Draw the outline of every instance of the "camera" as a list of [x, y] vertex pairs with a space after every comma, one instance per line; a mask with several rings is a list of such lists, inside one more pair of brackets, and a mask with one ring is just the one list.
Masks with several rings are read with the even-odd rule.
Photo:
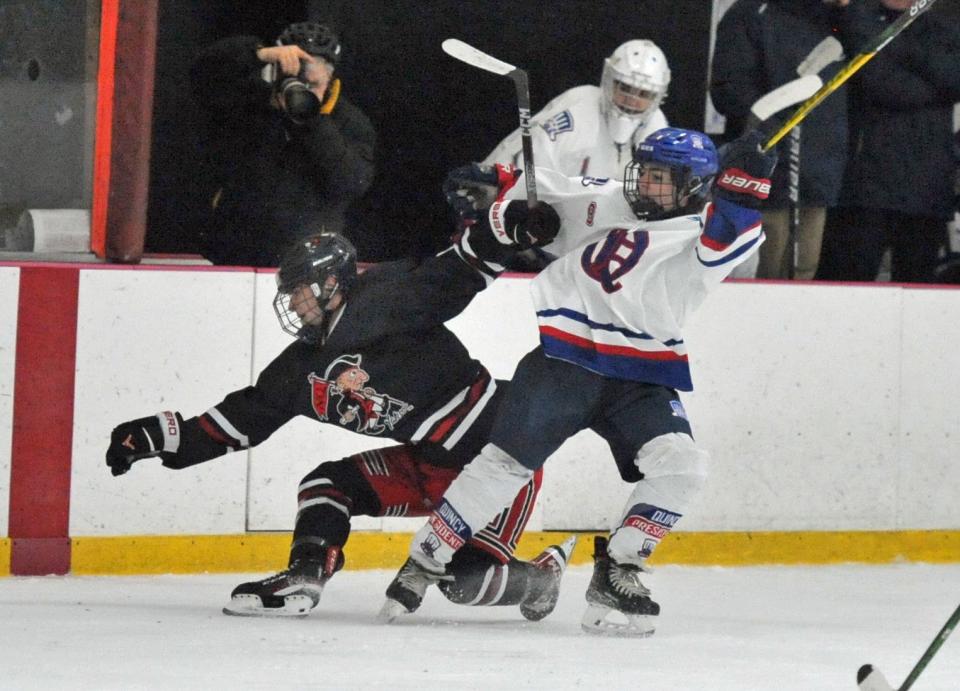
[[298, 124], [302, 124], [314, 118], [319, 114], [321, 105], [320, 100], [311, 89], [306, 73], [308, 64], [301, 60], [301, 69], [296, 77], [286, 77], [276, 82], [275, 88], [286, 114], [292, 121]]

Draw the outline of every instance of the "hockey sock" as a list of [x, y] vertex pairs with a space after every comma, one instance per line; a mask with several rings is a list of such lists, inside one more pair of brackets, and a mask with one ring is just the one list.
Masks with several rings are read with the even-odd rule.
[[480, 453], [449, 486], [440, 505], [431, 515], [427, 523], [414, 537], [410, 550], [411, 557], [427, 569], [433, 571], [441, 571], [461, 546], [499, 512], [511, 504], [519, 489], [532, 478], [534, 471], [521, 465], [516, 459], [492, 444], [487, 444]]

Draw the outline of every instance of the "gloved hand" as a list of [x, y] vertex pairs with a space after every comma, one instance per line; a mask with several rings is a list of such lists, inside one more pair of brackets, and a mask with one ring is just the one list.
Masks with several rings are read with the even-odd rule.
[[770, 194], [770, 177], [777, 163], [778, 157], [775, 147], [767, 152], [762, 152], [763, 136], [758, 130], [751, 130], [735, 140], [721, 147], [718, 151], [721, 171], [716, 182], [715, 195], [738, 205], [758, 210]]
[[455, 212], [459, 218], [475, 222], [479, 210], [489, 207], [504, 189], [512, 185], [521, 174], [520, 170], [512, 166], [505, 166], [501, 164], [489, 165], [472, 163], [451, 170], [445, 179], [442, 188], [447, 202]]
[[497, 218], [492, 219], [493, 230], [496, 234], [505, 233], [510, 242], [524, 249], [534, 246], [544, 246], [553, 241], [559, 231], [561, 223], [558, 213], [551, 205], [543, 201], [538, 201], [534, 208], [529, 208], [525, 200], [511, 200], [502, 212], [502, 228], [498, 227]]
[[[178, 414], [166, 411], [157, 415], [138, 419], [122, 423], [112, 430], [110, 445], [106, 453], [106, 463], [114, 477], [128, 472], [134, 462], [142, 459], [164, 455], [168, 452], [175, 453], [179, 444], [179, 432], [181, 419]], [[161, 425], [161, 420], [166, 424], [166, 431]]]

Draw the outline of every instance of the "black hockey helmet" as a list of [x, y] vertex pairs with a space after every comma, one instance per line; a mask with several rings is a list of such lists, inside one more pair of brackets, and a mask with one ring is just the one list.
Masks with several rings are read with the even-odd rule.
[[356, 281], [357, 275], [356, 251], [351, 242], [337, 233], [323, 232], [298, 241], [286, 251], [281, 260], [276, 278], [279, 291], [274, 299], [274, 309], [284, 331], [307, 343], [324, 343], [330, 312], [326, 307], [336, 294], [346, 294]]
[[339, 63], [341, 51], [341, 45], [338, 37], [334, 31], [326, 25], [314, 22], [301, 22], [291, 24], [285, 28], [278, 38], [278, 44], [283, 45], [297, 45], [306, 52], [312, 55], [321, 57], [334, 65]]

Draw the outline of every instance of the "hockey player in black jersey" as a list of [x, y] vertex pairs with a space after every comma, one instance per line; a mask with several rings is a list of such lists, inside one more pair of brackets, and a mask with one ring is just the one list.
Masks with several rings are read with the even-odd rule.
[[[299, 414], [362, 434], [390, 438], [400, 444], [322, 463], [303, 478], [298, 490], [298, 510], [287, 569], [273, 577], [237, 586], [224, 612], [245, 615], [304, 615], [316, 606], [326, 581], [342, 567], [352, 515], [427, 516], [448, 485], [486, 440], [497, 404], [508, 384], [494, 379], [443, 323], [460, 312], [503, 268], [490, 259], [554, 237], [559, 221], [547, 204], [529, 211], [522, 201], [511, 205], [506, 224], [514, 245], [499, 243], [484, 223], [465, 231], [450, 249], [422, 261], [404, 260], [375, 266], [358, 276], [353, 246], [342, 236], [322, 233], [297, 243], [281, 261], [274, 307], [283, 329], [298, 338], [261, 372], [255, 385], [235, 391], [200, 416], [188, 418], [170, 411], [120, 424], [113, 431], [105, 460], [115, 476], [126, 473], [137, 460], [158, 456], [166, 468], [181, 469], [260, 443]], [[477, 533], [439, 586], [448, 599], [463, 604], [518, 605], [526, 619], [538, 620], [552, 611], [574, 540], [549, 548], [531, 563], [514, 560], [512, 552], [531, 512], [540, 484], [539, 473], [486, 529]], [[405, 606], [416, 610], [424, 589]]]

